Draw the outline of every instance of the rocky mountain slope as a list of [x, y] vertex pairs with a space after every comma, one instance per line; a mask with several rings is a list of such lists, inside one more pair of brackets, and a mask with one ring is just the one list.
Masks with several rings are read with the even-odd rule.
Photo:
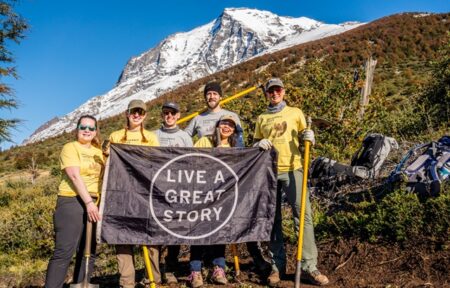
[[61, 117], [54, 118], [37, 129], [23, 144], [36, 142], [75, 129], [74, 124], [80, 115], [85, 114], [96, 115], [100, 120], [123, 112], [131, 98], [138, 98], [148, 101], [158, 97], [164, 93], [170, 90], [265, 53], [270, 53], [287, 47], [341, 33], [361, 25], [361, 23], [351, 22], [343, 23], [338, 25], [322, 23], [305, 17], [295, 18], [278, 16], [270, 12], [243, 8], [228, 8], [216, 19], [202, 26], [187, 32], [173, 34], [166, 38], [155, 47], [130, 60], [124, 68], [118, 81], [113, 89], [103, 95], [95, 96], [69, 114]]

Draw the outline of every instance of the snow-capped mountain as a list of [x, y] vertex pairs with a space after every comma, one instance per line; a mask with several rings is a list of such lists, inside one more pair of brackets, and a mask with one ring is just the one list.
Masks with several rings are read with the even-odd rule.
[[115, 87], [104, 95], [95, 96], [69, 114], [49, 121], [36, 130], [24, 143], [25, 144], [42, 140], [74, 129], [76, 121], [81, 114], [91, 114], [103, 119], [123, 112], [131, 98], [147, 101], [154, 99], [169, 90], [237, 64], [264, 53], [268, 53], [302, 43], [341, 33], [361, 25], [361, 23], [349, 22], [337, 25], [333, 24], [327, 24], [303, 17], [295, 18], [278, 16], [270, 12], [244, 8], [226, 8], [218, 18], [209, 23], [187, 32], [177, 33], [169, 36], [153, 48], [130, 60], [125, 67]]

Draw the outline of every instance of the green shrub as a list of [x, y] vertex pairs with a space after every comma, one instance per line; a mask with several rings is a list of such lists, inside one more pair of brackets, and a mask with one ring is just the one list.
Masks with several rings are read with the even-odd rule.
[[56, 191], [53, 191], [53, 196], [47, 196], [45, 192], [50, 187], [54, 187], [54, 181], [50, 178], [39, 180], [35, 186], [27, 185], [11, 185], [11, 183], [22, 183], [20, 182], [9, 182], [4, 190], [3, 195], [9, 195], [9, 206], [0, 208], [0, 253], [7, 253], [23, 251], [27, 251], [30, 257], [48, 256], [53, 245], [53, 223], [52, 216], [55, 205], [55, 199]]
[[62, 173], [61, 169], [59, 167], [53, 166], [55, 167], [51, 167], [50, 174], [53, 176], [60, 176]]
[[366, 228], [372, 240], [377, 235], [381, 235], [390, 240], [401, 241], [419, 236], [423, 226], [423, 206], [420, 202], [416, 194], [401, 191], [397, 191], [384, 198], [376, 207], [374, 213], [369, 216]]
[[0, 207], [3, 207], [8, 206], [11, 200], [11, 195], [5, 192], [0, 190]]
[[388, 195], [378, 202], [374, 200], [357, 203], [352, 205], [351, 208], [346, 208], [328, 215], [326, 211], [319, 210], [319, 214], [316, 232], [319, 239], [324, 239], [332, 237], [357, 238], [373, 242], [382, 241], [386, 241], [403, 242], [408, 240], [412, 241], [417, 238], [427, 237], [435, 239], [437, 241], [444, 241], [449, 237], [450, 217], [448, 211], [450, 211], [450, 195], [447, 193], [442, 193], [438, 198], [431, 198], [424, 202], [420, 202], [416, 194], [398, 190]]
[[5, 183], [6, 188], [8, 188], [14, 190], [24, 189], [32, 184], [30, 182], [23, 179], [18, 179], [20, 180], [7, 180]]

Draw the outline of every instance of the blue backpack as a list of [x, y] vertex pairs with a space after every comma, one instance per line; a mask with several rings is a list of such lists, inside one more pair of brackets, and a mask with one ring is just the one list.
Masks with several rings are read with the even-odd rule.
[[444, 136], [437, 141], [418, 145], [409, 150], [388, 178], [388, 183], [391, 184], [405, 183], [407, 191], [418, 193], [421, 197], [437, 196], [441, 191], [442, 183], [449, 181], [450, 169], [450, 136]]

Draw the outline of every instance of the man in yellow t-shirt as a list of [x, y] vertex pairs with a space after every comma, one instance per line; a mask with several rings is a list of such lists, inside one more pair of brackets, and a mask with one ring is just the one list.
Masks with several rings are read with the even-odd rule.
[[[298, 235], [301, 198], [298, 192], [302, 186], [303, 173], [299, 148], [299, 136], [305, 141], [309, 141], [314, 145], [314, 134], [312, 130], [306, 128], [305, 116], [300, 109], [288, 106], [284, 100], [285, 93], [284, 86], [281, 80], [276, 77], [268, 81], [265, 86], [266, 96], [270, 103], [266, 112], [262, 113], [257, 119], [254, 137], [255, 145], [266, 150], [274, 147], [278, 153], [277, 197], [275, 218], [270, 245], [270, 251], [272, 266], [272, 271], [267, 280], [269, 285], [273, 286], [280, 282], [280, 275], [285, 274], [286, 262], [286, 254], [284, 246], [282, 231], [281, 200], [283, 191], [292, 209], [296, 233]], [[309, 194], [304, 205], [306, 205], [302, 262], [302, 279], [307, 280], [316, 285], [326, 285], [329, 281], [327, 277], [319, 272], [316, 266], [318, 254], [314, 236], [314, 231]]]

